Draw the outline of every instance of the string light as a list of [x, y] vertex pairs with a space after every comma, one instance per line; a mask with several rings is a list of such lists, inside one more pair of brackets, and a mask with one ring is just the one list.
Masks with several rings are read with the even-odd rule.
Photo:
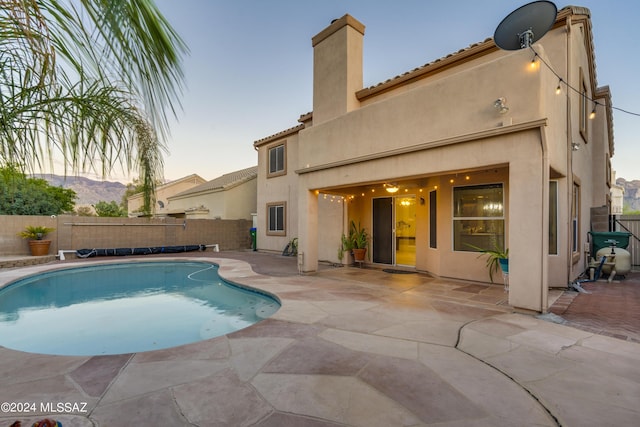
[[562, 89], [561, 90], [561, 85], [563, 82], [562, 78], [560, 78], [556, 89], [556, 95], [559, 95], [561, 93]]
[[534, 53], [534, 55], [532, 59], [531, 58], [530, 66], [531, 70], [535, 70], [537, 67], [537, 59], [538, 55], [537, 52], [533, 51]]
[[[559, 93], [558, 90], [560, 87], [560, 82], [568, 87], [567, 88], [577, 93], [585, 98], [585, 100], [590, 101], [594, 103], [594, 107], [590, 115], [591, 118], [595, 117], [595, 113], [597, 105], [602, 105], [592, 98], [590, 98], [582, 93], [577, 89], [573, 87], [563, 80], [561, 76], [541, 57], [537, 53], [534, 49], [532, 45], [528, 47], [534, 52], [534, 57], [531, 64], [533, 64], [537, 57], [559, 80], [559, 84], [556, 89], [556, 93]], [[624, 113], [640, 117], [640, 113], [637, 113], [613, 106], [610, 106], [611, 109]]]

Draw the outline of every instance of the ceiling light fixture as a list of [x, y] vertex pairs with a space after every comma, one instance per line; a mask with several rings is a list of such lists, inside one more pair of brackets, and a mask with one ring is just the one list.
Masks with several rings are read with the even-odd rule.
[[392, 194], [397, 192], [399, 189], [399, 187], [397, 185], [393, 184], [384, 184], [384, 186], [387, 192], [392, 193]]

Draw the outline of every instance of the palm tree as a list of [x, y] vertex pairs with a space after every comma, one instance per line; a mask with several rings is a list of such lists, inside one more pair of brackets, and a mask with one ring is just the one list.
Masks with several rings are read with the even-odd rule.
[[118, 164], [128, 171], [136, 169], [145, 188], [145, 204], [152, 205], [151, 195], [162, 174], [164, 141], [168, 133], [168, 112], [175, 115], [183, 85], [182, 57], [189, 50], [151, 0], [0, 0], [0, 164], [19, 164], [25, 171], [35, 171], [53, 167], [54, 154], [62, 155], [65, 172], [94, 172], [106, 176]]

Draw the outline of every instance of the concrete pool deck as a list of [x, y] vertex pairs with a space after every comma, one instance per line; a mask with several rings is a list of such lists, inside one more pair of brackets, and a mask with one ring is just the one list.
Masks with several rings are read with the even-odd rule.
[[[296, 259], [263, 254], [208, 253], [187, 258], [219, 263], [222, 278], [271, 292], [282, 300], [282, 309], [265, 321], [229, 335], [166, 350], [113, 356], [69, 357], [32, 354], [0, 348], [0, 427], [21, 419], [24, 427], [46, 416], [60, 420], [64, 426], [132, 426], [136, 425], [301, 427], [358, 426], [601, 426], [638, 425], [640, 420], [640, 344], [538, 319], [533, 315], [516, 313], [507, 304], [502, 287], [440, 279], [421, 274], [391, 274], [371, 269], [323, 267], [316, 275], [295, 275]], [[0, 271], [0, 286], [18, 277], [59, 266], [86, 265], [87, 259]]]

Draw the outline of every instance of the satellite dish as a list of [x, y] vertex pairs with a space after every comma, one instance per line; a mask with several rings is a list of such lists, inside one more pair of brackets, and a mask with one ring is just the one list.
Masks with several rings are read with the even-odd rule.
[[526, 48], [540, 39], [546, 34], [555, 22], [557, 15], [557, 9], [554, 3], [547, 1], [536, 1], [520, 7], [512, 12], [506, 17], [501, 22], [496, 29], [494, 35], [494, 40], [497, 46], [504, 50], [517, 50]]

